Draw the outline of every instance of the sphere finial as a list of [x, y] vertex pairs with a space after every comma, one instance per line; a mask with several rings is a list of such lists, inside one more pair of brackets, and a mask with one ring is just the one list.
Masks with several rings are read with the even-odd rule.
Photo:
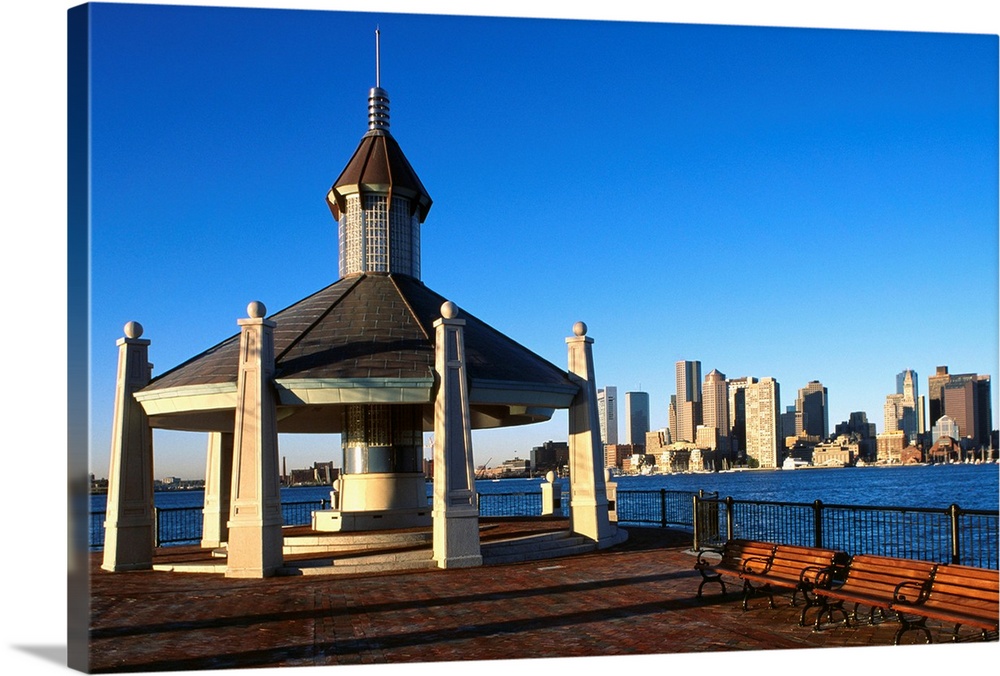
[[266, 314], [266, 307], [261, 301], [253, 301], [247, 305], [247, 312], [250, 317], [256, 319], [263, 318]]
[[452, 301], [447, 301], [443, 303], [440, 309], [442, 317], [446, 319], [451, 319], [455, 318], [458, 314], [458, 308]]
[[588, 329], [586, 324], [581, 321], [577, 321], [573, 326], [573, 331], [576, 336], [581, 337], [586, 335]]
[[124, 326], [124, 333], [127, 338], [132, 339], [136, 339], [140, 338], [143, 332], [143, 328], [140, 323], [133, 321], [129, 321]]

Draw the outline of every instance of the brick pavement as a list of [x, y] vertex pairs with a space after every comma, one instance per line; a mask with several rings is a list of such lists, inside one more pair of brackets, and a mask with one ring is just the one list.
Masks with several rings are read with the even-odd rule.
[[[93, 557], [92, 592], [91, 668], [95, 673], [320, 665], [345, 665], [582, 656], [654, 654], [890, 645], [895, 628], [891, 623], [852, 628], [838, 627], [820, 632], [797, 626], [799, 609], [782, 604], [773, 611], [759, 598], [745, 614], [740, 608], [740, 593], [721, 594], [709, 587], [700, 602], [694, 596], [700, 578], [689, 552], [690, 536], [660, 529], [629, 528], [630, 541], [605, 551], [550, 560], [475, 568], [339, 577], [278, 577], [261, 580], [229, 579], [216, 575], [145, 571], [111, 574], [100, 570], [97, 556]], [[197, 551], [191, 548], [170, 548], [157, 556], [181, 558]]]

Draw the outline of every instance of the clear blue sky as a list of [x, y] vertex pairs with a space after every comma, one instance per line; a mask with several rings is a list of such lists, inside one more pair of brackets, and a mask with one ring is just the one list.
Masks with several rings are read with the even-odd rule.
[[[382, 32], [382, 83], [392, 102], [391, 129], [435, 201], [423, 229], [423, 282], [562, 368], [572, 324], [583, 319], [594, 339], [598, 385], [650, 393], [652, 428], [665, 427], [676, 360], [701, 360], [703, 371], [778, 379], [783, 410], [808, 381], [818, 379], [829, 389], [831, 427], [861, 409], [883, 430], [882, 405], [902, 368], [917, 370], [922, 393], [936, 365], [997, 377], [998, 90], [997, 37], [984, 35], [213, 8], [96, 5], [93, 20], [92, 469], [100, 477], [107, 471], [117, 340], [129, 319], [142, 323], [158, 374], [234, 333], [249, 301], [257, 299], [274, 312], [337, 280], [336, 226], [324, 202], [325, 194], [366, 130], [366, 95], [375, 78], [374, 28]], [[566, 439], [564, 412], [547, 424], [474, 435], [476, 461], [496, 463], [550, 439]], [[202, 476], [204, 435], [156, 432], [156, 475]], [[293, 468], [340, 457], [337, 437], [282, 436], [280, 452]]]

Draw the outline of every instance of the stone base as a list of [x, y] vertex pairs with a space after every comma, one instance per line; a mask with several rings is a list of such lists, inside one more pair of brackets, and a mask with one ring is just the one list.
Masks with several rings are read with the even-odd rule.
[[324, 510], [312, 512], [312, 529], [321, 532], [350, 532], [383, 530], [432, 526], [431, 507], [423, 509], [412, 508], [365, 511]]

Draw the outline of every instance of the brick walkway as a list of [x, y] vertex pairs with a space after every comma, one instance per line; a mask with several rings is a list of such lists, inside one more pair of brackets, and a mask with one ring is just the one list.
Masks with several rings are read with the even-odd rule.
[[[99, 570], [99, 556], [93, 558], [92, 592], [91, 667], [94, 672], [120, 672], [504, 659], [890, 645], [896, 627], [891, 623], [855, 628], [835, 627], [819, 633], [797, 625], [799, 610], [782, 603], [773, 611], [759, 598], [746, 614], [740, 607], [740, 593], [722, 595], [710, 586], [701, 602], [694, 597], [701, 576], [693, 569], [689, 535], [656, 529], [629, 528], [629, 542], [601, 552], [536, 562], [475, 568], [343, 577], [278, 577], [261, 580], [226, 579], [220, 576], [147, 571], [112, 574]], [[161, 554], [177, 558], [194, 555], [193, 548], [170, 548]], [[937, 648], [893, 648], [906, 653]]]

